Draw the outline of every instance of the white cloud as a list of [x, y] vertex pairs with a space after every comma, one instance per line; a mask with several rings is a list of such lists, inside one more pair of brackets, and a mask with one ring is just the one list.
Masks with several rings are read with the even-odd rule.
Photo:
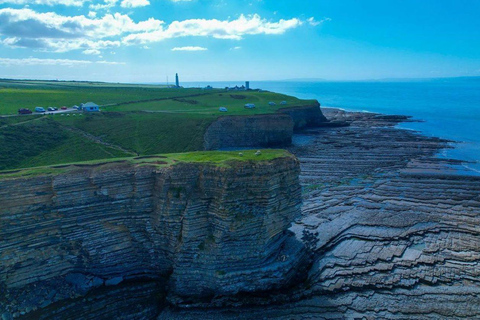
[[98, 63], [99, 64], [122, 65], [126, 63], [121, 62], [99, 61], [80, 60], [62, 59], [49, 59], [27, 58], [22, 59], [4, 58], [0, 58], [0, 65], [9, 66], [42, 65], [54, 65], [67, 66], [86, 65]]
[[203, 47], [195, 46], [187, 46], [183, 47], [176, 47], [171, 50], [173, 51], [207, 51], [208, 49]]
[[0, 0], [0, 4], [29, 5], [27, 4], [45, 5], [52, 6], [56, 5], [75, 6], [79, 6], [77, 7], [83, 6], [85, 2], [89, 2], [91, 0]]
[[[218, 39], [240, 40], [249, 35], [280, 35], [305, 23], [317, 23], [313, 18], [305, 21], [295, 18], [287, 20], [269, 21], [256, 14], [247, 16], [241, 15], [236, 19], [219, 20], [215, 19], [192, 19], [180, 21], [174, 21], [167, 26], [164, 21], [153, 18], [136, 22], [129, 15], [120, 13], [106, 14], [102, 17], [98, 17], [91, 11], [88, 15], [66, 16], [52, 12], [40, 13], [28, 8], [19, 9], [5, 8], [0, 10], [0, 43], [8, 47], [30, 48], [37, 51], [66, 52], [74, 50], [79, 50], [86, 54], [100, 54], [102, 50], [117, 48], [122, 46], [137, 45], [141, 47], [155, 42], [182, 37], [212, 37]], [[105, 4], [114, 5], [119, 0], [104, 0]], [[139, 3], [138, 0], [123, 0], [133, 2]]]
[[318, 21], [314, 19], [316, 18], [312, 17], [308, 19], [307, 18], [307, 22], [312, 26], [317, 26], [324, 23], [325, 22], [331, 21], [331, 18], [327, 18], [329, 17], [323, 19], [319, 21]]
[[277, 22], [271, 22], [261, 18], [258, 14], [247, 16], [242, 15], [236, 20], [222, 20], [213, 19], [209, 20], [205, 19], [193, 19], [181, 21], [174, 21], [167, 28], [154, 31], [127, 35], [122, 41], [127, 44], [135, 44], [161, 41], [166, 39], [191, 36], [202, 37], [211, 37], [219, 39], [227, 39], [240, 40], [246, 35], [256, 35], [260, 34], [273, 35], [277, 35], [285, 33], [288, 29], [296, 28], [304, 23], [300, 20], [296, 18], [288, 20], [281, 19]]
[[87, 49], [83, 51], [84, 54], [93, 55], [100, 55], [101, 53], [101, 51], [97, 49]]
[[151, 3], [147, 0], [123, 0], [121, 3], [121, 7], [128, 8], [133, 8], [147, 6]]
[[96, 61], [94, 62], [100, 64], [115, 65], [124, 65], [127, 63], [123, 62], [119, 62], [105, 61]]
[[164, 22], [152, 18], [136, 23], [129, 16], [118, 13], [105, 15], [101, 18], [88, 18], [84, 16], [62, 16], [52, 12], [44, 13], [39, 13], [29, 9], [0, 9], [0, 34], [5, 37], [0, 41], [5, 45], [12, 47], [27, 47], [42, 51], [66, 52], [73, 50], [82, 50], [87, 53], [87, 49], [99, 50], [121, 46], [120, 36], [127, 34], [148, 30], [152, 31], [160, 29]]
[[94, 11], [90, 11], [88, 14], [88, 17], [91, 18], [95, 18], [97, 15], [98, 14]]
[[[63, 16], [52, 12], [44, 13], [39, 13], [29, 9], [7, 9], [0, 9], [0, 33], [7, 35], [12, 35], [17, 32], [20, 35], [38, 38], [77, 38], [81, 37], [96, 38], [103, 38], [117, 36], [127, 33], [158, 30], [164, 22], [151, 18], [147, 20], [136, 23], [127, 15], [118, 13], [112, 14], [107, 14], [98, 19], [82, 16]], [[13, 27], [21, 27], [19, 31], [11, 28]]]
[[113, 7], [117, 4], [118, 0], [104, 0], [104, 3], [102, 4], [90, 4], [89, 9], [94, 10], [96, 10], [109, 9]]
[[234, 47], [230, 48], [230, 50], [239, 50], [243, 47], [239, 46]]

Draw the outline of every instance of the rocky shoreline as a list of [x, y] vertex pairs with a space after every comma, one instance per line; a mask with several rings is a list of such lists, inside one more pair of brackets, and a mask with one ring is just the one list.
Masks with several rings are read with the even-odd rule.
[[[143, 234], [139, 219], [124, 224], [131, 217], [117, 214], [114, 206], [95, 206], [95, 212], [113, 212], [103, 224], [106, 230], [81, 240], [83, 246], [96, 239], [94, 235], [100, 234], [107, 239], [131, 237], [132, 248], [112, 251], [115, 259], [99, 260], [93, 264], [108, 271], [104, 286], [87, 295], [73, 294], [68, 300], [50, 299], [52, 303], [31, 312], [0, 313], [7, 320], [11, 316], [28, 319], [92, 319], [111, 318], [113, 314], [120, 319], [352, 319], [423, 319], [480, 318], [480, 290], [480, 177], [460, 175], [454, 168], [461, 161], [436, 158], [440, 150], [451, 147], [451, 141], [422, 135], [417, 132], [395, 128], [398, 123], [413, 120], [405, 116], [391, 116], [324, 108], [323, 113], [332, 125], [306, 129], [293, 135], [293, 144], [289, 149], [301, 162], [287, 168], [293, 173], [273, 183], [267, 171], [281, 170], [281, 162], [271, 168], [256, 166], [251, 170], [265, 173], [264, 178], [246, 174], [240, 182], [223, 183], [236, 175], [223, 173], [224, 178], [217, 177], [214, 173], [201, 175], [207, 183], [190, 183], [192, 191], [204, 185], [213, 190], [224, 184], [228, 194], [232, 210], [237, 210], [240, 192], [247, 185], [256, 190], [250, 204], [262, 201], [269, 207], [284, 205], [289, 218], [276, 219], [279, 230], [288, 228], [296, 202], [284, 203], [280, 199], [288, 194], [291, 199], [304, 199], [301, 209], [297, 206], [296, 219], [282, 239], [304, 244], [307, 252], [299, 256], [309, 261], [296, 269], [297, 277], [285, 268], [268, 268], [263, 263], [254, 263], [258, 268], [245, 273], [255, 284], [272, 278], [296, 280], [283, 286], [270, 285], [267, 291], [259, 291], [260, 286], [248, 291], [228, 290], [238, 282], [226, 276], [232, 263], [210, 270], [208, 259], [199, 264], [190, 264], [189, 253], [205, 249], [203, 243], [198, 243], [198, 221], [208, 220], [195, 214], [198, 204], [188, 205], [192, 223], [174, 210], [163, 216], [180, 221], [173, 226], [189, 226], [180, 233], [188, 235], [186, 251], [177, 246], [178, 236], [168, 236], [175, 259], [154, 259], [150, 261], [127, 260], [130, 252], [155, 251], [148, 240], [137, 241]], [[202, 301], [179, 298], [200, 288], [203, 280], [214, 278], [226, 292]], [[178, 282], [167, 283], [136, 276], [162, 260]], [[148, 204], [150, 200], [133, 196], [147, 185], [136, 173], [132, 191], [117, 193], [128, 195], [125, 201], [115, 201], [120, 206]], [[26, 261], [0, 270], [8, 280], [30, 279], [32, 265]], [[87, 176], [92, 192], [107, 181], [111, 187], [124, 180], [92, 171]], [[224, 239], [208, 238], [210, 255], [205, 258], [226, 257], [233, 247], [224, 248]], [[58, 227], [24, 216], [27, 220], [38, 225], [30, 236], [48, 238]], [[130, 263], [133, 276], [117, 284], [113, 283], [116, 265]], [[173, 193], [167, 197], [170, 209], [180, 208], [184, 199], [179, 188], [171, 187]], [[275, 251], [277, 231], [266, 232], [268, 237], [265, 248]], [[242, 231], [237, 239], [252, 238], [250, 225], [237, 221]], [[9, 292], [0, 285], [0, 293], [9, 293], [8, 304], [27, 292]], [[90, 198], [96, 203], [108, 200], [103, 192], [95, 192]], [[77, 273], [92, 265], [90, 261], [72, 264]], [[275, 254], [281, 264], [293, 256], [282, 247], [283, 254]], [[172, 176], [181, 183], [186, 175], [183, 171]], [[119, 218], [128, 230], [113, 228]], [[176, 296], [167, 296], [166, 286], [179, 292]], [[303, 188], [288, 189], [294, 179]], [[65, 237], [70, 237], [63, 224], [57, 224]], [[45, 215], [45, 207], [37, 206], [38, 216]], [[254, 220], [253, 225], [268, 226], [266, 222]], [[152, 205], [143, 205], [144, 211], [150, 213]], [[63, 195], [55, 191], [54, 203]], [[251, 253], [252, 245], [240, 247]], [[67, 249], [63, 257], [74, 258]], [[11, 258], [4, 249], [4, 262]], [[36, 289], [48, 294], [32, 280]], [[268, 255], [258, 260], [271, 262]], [[175, 228], [163, 228], [169, 235]], [[193, 182], [198, 175], [189, 171]], [[223, 217], [217, 209], [212, 216]], [[247, 257], [244, 261], [251, 263], [253, 255]], [[158, 191], [165, 184], [155, 184]], [[22, 200], [21, 206], [29, 206], [28, 202]], [[22, 250], [33, 250], [26, 244]], [[56, 184], [44, 183], [45, 188]], [[235, 220], [223, 219], [236, 225]], [[42, 194], [50, 200], [49, 192]], [[101, 238], [98, 243], [109, 244]], [[265, 186], [257, 190], [254, 185]], [[270, 197], [263, 196], [268, 190]]]
[[327, 108], [322, 111], [329, 120], [346, 123], [350, 126], [330, 128], [312, 128], [294, 135], [293, 145], [289, 150], [299, 158], [301, 166], [300, 181], [303, 187], [303, 199], [302, 214], [290, 229], [312, 251], [313, 263], [306, 281], [288, 292], [270, 292], [268, 296], [245, 299], [243, 307], [225, 307], [217, 309], [164, 310], [158, 319], [272, 319], [376, 319], [380, 318], [403, 319], [480, 318], [480, 281], [480, 177], [460, 175], [452, 166], [461, 163], [456, 160], [440, 159], [435, 157], [440, 150], [451, 147], [450, 141], [421, 135], [417, 132], [395, 128], [398, 123], [411, 120], [404, 116], [388, 116], [370, 113], [350, 112]]

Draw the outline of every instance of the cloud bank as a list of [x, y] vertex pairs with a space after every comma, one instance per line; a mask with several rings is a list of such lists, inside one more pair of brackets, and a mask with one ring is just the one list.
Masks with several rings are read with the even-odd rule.
[[[180, 21], [174, 21], [169, 24], [154, 18], [136, 22], [126, 14], [116, 13], [98, 17], [94, 14], [73, 16], [66, 16], [51, 12], [41, 13], [28, 8], [19, 9], [5, 8], [0, 10], [0, 42], [5, 46], [13, 48], [31, 48], [38, 51], [61, 52], [80, 50], [86, 54], [100, 54], [102, 50], [135, 45], [141, 46], [170, 39], [186, 37], [208, 37], [229, 40], [240, 40], [247, 36], [258, 35], [281, 35], [304, 24], [317, 25], [323, 21], [315, 21], [313, 17], [304, 21], [297, 18], [285, 20], [272, 21], [262, 18], [258, 14], [250, 15], [241, 15], [237, 18], [232, 20], [202, 19], [191, 19]], [[119, 3], [127, 8], [148, 5], [149, 0], [124, 0]], [[115, 4], [119, 0], [105, 0], [105, 3]], [[73, 3], [86, 1], [80, 0], [64, 0]], [[58, 0], [35, 0], [34, 1], [53, 2]], [[22, 0], [8, 0], [21, 2]]]

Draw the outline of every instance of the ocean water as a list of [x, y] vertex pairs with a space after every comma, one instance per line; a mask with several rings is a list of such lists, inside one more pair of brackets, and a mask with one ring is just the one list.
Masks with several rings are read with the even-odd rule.
[[[392, 114], [409, 115], [415, 119], [425, 121], [417, 123], [402, 123], [398, 127], [419, 131], [426, 135], [439, 137], [455, 141], [454, 149], [443, 151], [437, 156], [463, 160], [469, 162], [464, 165], [469, 169], [480, 173], [480, 77], [474, 78], [459, 78], [401, 81], [343, 82], [262, 81], [258, 82], [251, 82], [250, 87], [268, 90], [295, 96], [306, 99], [316, 99], [325, 107], [335, 107], [355, 111], [365, 111]], [[218, 87], [241, 85], [241, 82], [211, 82], [211, 86]], [[201, 86], [207, 83], [188, 83], [184, 86]]]

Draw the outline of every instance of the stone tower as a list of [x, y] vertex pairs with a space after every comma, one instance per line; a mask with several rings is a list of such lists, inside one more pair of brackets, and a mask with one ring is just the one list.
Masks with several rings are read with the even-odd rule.
[[179, 84], [179, 80], [178, 73], [176, 73], [176, 87], [180, 87]]

